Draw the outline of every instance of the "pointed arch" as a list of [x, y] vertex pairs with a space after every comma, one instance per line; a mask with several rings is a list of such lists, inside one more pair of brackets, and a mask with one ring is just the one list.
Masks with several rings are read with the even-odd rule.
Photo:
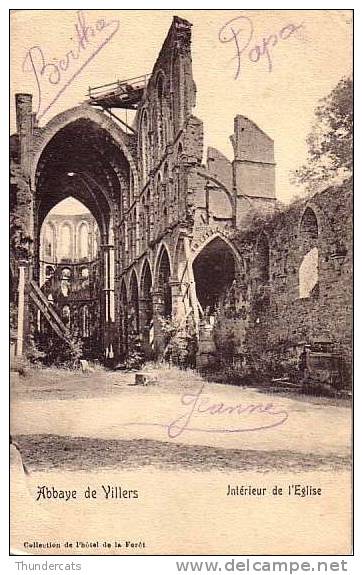
[[151, 291], [153, 284], [153, 279], [150, 262], [148, 258], [145, 258], [142, 266], [140, 278], [140, 297], [143, 298]]
[[43, 152], [49, 143], [57, 133], [68, 125], [78, 120], [82, 119], [89, 120], [107, 132], [114, 142], [121, 150], [130, 166], [133, 176], [135, 188], [135, 193], [139, 194], [139, 183], [138, 174], [135, 161], [127, 145], [127, 139], [126, 135], [123, 131], [114, 121], [99, 110], [86, 104], [82, 104], [57, 115], [48, 122], [43, 129], [40, 137], [36, 140], [31, 164], [30, 175], [32, 189], [36, 190], [36, 174], [39, 160]]
[[133, 270], [130, 277], [129, 292], [129, 322], [128, 320], [129, 328], [129, 334], [134, 336], [139, 333], [139, 290], [137, 276], [135, 270]]
[[144, 186], [148, 178], [149, 168], [149, 156], [150, 152], [149, 141], [149, 119], [148, 112], [145, 108], [141, 114], [139, 133], [139, 147], [141, 159], [142, 177], [142, 185]]
[[155, 283], [155, 287], [159, 295], [160, 301], [160, 312], [163, 317], [171, 317], [172, 313], [172, 296], [170, 282], [172, 270], [170, 256], [164, 244], [163, 244], [159, 252], [158, 258], [156, 262]]
[[319, 230], [318, 219], [316, 214], [312, 207], [307, 206], [304, 211], [300, 221], [299, 230], [300, 234], [306, 236], [310, 237], [312, 239], [317, 239], [319, 235]]
[[243, 265], [243, 259], [236, 247], [231, 240], [219, 231], [215, 231], [205, 239], [205, 241], [198, 246], [193, 252], [193, 262], [199, 254], [207, 247], [209, 243], [213, 242], [215, 239], [219, 239], [226, 244], [233, 254], [235, 262], [237, 272], [241, 274], [244, 270]]
[[[157, 282], [158, 266], [160, 261], [161, 253], [165, 250], [168, 256], [170, 264], [171, 263], [172, 264], [173, 260], [171, 252], [169, 247], [163, 240], [158, 246], [154, 262], [153, 272], [152, 274], [154, 282], [155, 287]], [[171, 271], [173, 268], [171, 265]]]
[[238, 267], [236, 251], [224, 237], [217, 233], [207, 240], [197, 251], [194, 255], [193, 262], [193, 271], [197, 297], [202, 308], [206, 316], [215, 314], [222, 299], [236, 278]]
[[145, 259], [141, 270], [140, 289], [140, 331], [145, 351], [148, 353], [153, 342], [153, 337], [152, 333], [153, 329], [153, 310], [152, 297], [153, 281], [150, 264], [147, 258]]
[[298, 284], [299, 298], [302, 299], [319, 295], [319, 227], [317, 215], [311, 206], [306, 206], [300, 221], [299, 231], [300, 239], [299, 251], [301, 256], [300, 261], [298, 277]]

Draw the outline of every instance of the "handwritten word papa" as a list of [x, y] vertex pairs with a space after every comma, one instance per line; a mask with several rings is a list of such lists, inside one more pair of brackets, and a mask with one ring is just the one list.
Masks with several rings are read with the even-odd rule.
[[304, 26], [302, 24], [298, 25], [291, 23], [284, 26], [277, 32], [270, 34], [267, 38], [265, 37], [254, 45], [254, 29], [252, 21], [249, 17], [241, 15], [230, 20], [219, 30], [219, 41], [224, 44], [232, 42], [236, 52], [232, 60], [236, 60], [236, 65], [235, 80], [240, 76], [242, 65], [242, 57], [244, 54], [249, 62], [256, 63], [265, 58], [268, 67], [268, 71], [272, 72], [272, 49], [281, 41], [285, 41], [299, 29]]
[[47, 59], [41, 46], [37, 45], [32, 46], [27, 52], [23, 62], [23, 71], [29, 71], [33, 74], [37, 88], [38, 104], [37, 115], [40, 120], [61, 95], [88, 64], [112, 38], [119, 29], [120, 21], [99, 19], [92, 25], [86, 22], [86, 13], [82, 10], [77, 10], [77, 22], [74, 24], [76, 35], [73, 47], [60, 58], [51, 58]]

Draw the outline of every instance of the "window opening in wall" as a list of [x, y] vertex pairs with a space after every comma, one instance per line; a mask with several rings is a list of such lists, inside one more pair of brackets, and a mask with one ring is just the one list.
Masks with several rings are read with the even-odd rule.
[[300, 299], [304, 298], [308, 298], [312, 296], [318, 294], [318, 248], [314, 247], [304, 256], [301, 264], [299, 270], [299, 295]]

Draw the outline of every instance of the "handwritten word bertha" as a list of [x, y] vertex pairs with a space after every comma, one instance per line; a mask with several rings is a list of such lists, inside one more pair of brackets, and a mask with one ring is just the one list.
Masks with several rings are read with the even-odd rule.
[[32, 46], [27, 52], [23, 62], [23, 71], [30, 71], [33, 75], [37, 86], [38, 108], [36, 113], [38, 120], [42, 118], [74, 80], [89, 63], [111, 39], [119, 29], [120, 24], [119, 20], [111, 20], [99, 19], [92, 25], [87, 22], [84, 10], [78, 10], [75, 26], [76, 35], [73, 47], [60, 58], [47, 58], [42, 47], [38, 45]]

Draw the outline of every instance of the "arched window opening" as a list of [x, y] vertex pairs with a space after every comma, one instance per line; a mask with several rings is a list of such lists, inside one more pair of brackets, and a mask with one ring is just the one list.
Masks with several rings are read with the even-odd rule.
[[152, 277], [149, 263], [146, 260], [142, 270], [140, 288], [140, 330], [143, 343], [149, 346], [153, 344], [153, 317], [152, 294]]
[[318, 239], [318, 224], [316, 216], [313, 210], [309, 206], [305, 211], [302, 218], [300, 226], [300, 233], [304, 236], [308, 237], [312, 239]]
[[88, 249], [88, 239], [89, 237], [88, 228], [87, 224], [83, 222], [80, 226], [78, 235], [79, 249], [78, 251], [80, 259], [87, 258], [89, 250]]
[[55, 254], [55, 233], [53, 225], [49, 224], [46, 224], [45, 228], [44, 241], [44, 255], [49, 258], [54, 256]]
[[152, 279], [150, 266], [148, 262], [146, 262], [143, 267], [141, 279], [141, 298], [145, 305], [145, 315], [146, 323], [150, 323], [152, 319]]
[[72, 230], [69, 224], [66, 223], [62, 225], [60, 238], [59, 253], [61, 259], [72, 259]]
[[145, 109], [142, 115], [141, 126], [141, 155], [142, 169], [143, 183], [145, 184], [147, 180], [148, 176], [149, 168], [149, 126], [148, 115]]
[[310, 250], [303, 258], [302, 262], [299, 269], [299, 295], [300, 299], [308, 298], [314, 295], [318, 295], [319, 291], [318, 262], [318, 249], [315, 247]]
[[221, 238], [217, 237], [209, 242], [195, 258], [193, 264], [194, 277], [195, 281], [197, 297], [202, 308], [206, 316], [215, 314], [221, 301], [231, 286], [235, 277], [235, 260], [234, 255], [229, 245]]
[[307, 207], [304, 212], [300, 225], [300, 253], [303, 257], [299, 269], [299, 299], [307, 298], [319, 295], [319, 248], [318, 243], [319, 233], [317, 217], [311, 208]]
[[156, 120], [157, 124], [157, 136], [158, 156], [162, 153], [166, 142], [165, 141], [166, 136], [165, 132], [165, 128], [164, 107], [164, 76], [160, 73], [157, 80], [157, 87], [156, 85], [157, 93]]
[[130, 295], [129, 318], [129, 331], [130, 335], [136, 336], [139, 332], [139, 299], [137, 279], [135, 272], [133, 272], [131, 277], [130, 288]]

